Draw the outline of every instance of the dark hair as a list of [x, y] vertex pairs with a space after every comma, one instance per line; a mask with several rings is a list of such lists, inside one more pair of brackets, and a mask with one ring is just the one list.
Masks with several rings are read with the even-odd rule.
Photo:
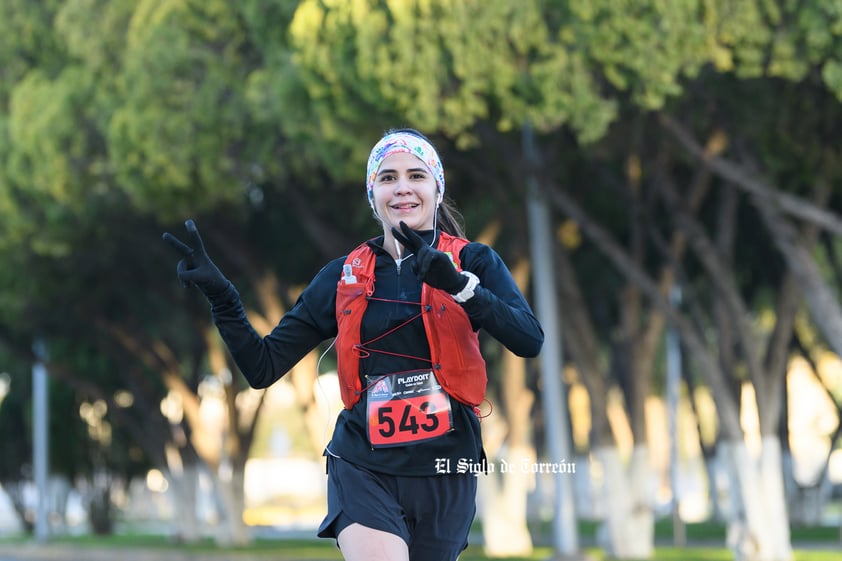
[[[463, 224], [463, 217], [449, 197], [443, 196], [437, 210], [437, 226], [443, 231], [451, 235], [464, 238], [466, 237]], [[411, 134], [425, 141], [435, 148], [434, 144], [425, 135], [413, 128], [397, 128], [388, 130], [384, 135], [399, 133]]]

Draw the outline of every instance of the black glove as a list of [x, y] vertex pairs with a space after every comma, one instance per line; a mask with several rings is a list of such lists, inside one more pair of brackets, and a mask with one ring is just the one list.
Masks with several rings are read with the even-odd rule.
[[391, 231], [394, 237], [408, 250], [415, 254], [415, 260], [412, 266], [414, 271], [422, 281], [435, 288], [441, 289], [451, 294], [457, 294], [468, 284], [468, 278], [458, 272], [450, 256], [426, 244], [419, 234], [414, 231], [402, 221], [400, 222], [401, 232], [393, 227]]
[[187, 245], [168, 232], [163, 234], [163, 240], [173, 247], [182, 257], [177, 266], [177, 275], [183, 286], [195, 285], [209, 298], [220, 295], [229, 287], [230, 283], [211, 260], [208, 256], [199, 233], [193, 220], [186, 220], [185, 225], [188, 233], [190, 245]]

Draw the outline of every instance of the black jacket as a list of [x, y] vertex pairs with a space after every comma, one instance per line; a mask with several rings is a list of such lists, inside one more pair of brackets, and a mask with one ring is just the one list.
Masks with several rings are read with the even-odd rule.
[[[251, 385], [256, 388], [268, 387], [286, 373], [305, 355], [322, 342], [336, 336], [335, 296], [344, 261], [343, 257], [332, 261], [319, 272], [303, 292], [295, 305], [266, 338], [261, 338], [249, 324], [238, 294], [233, 287], [212, 303], [213, 319], [237, 364]], [[354, 408], [340, 412], [327, 452], [372, 470], [399, 475], [429, 475], [441, 473], [442, 459], [449, 460], [452, 467], [459, 461], [480, 462], [483, 456], [478, 417], [471, 408], [451, 399], [454, 430], [436, 440], [404, 447], [371, 449], [366, 433], [366, 399], [364, 395]], [[530, 357], [538, 355], [543, 342], [543, 331], [499, 255], [489, 246], [471, 242], [463, 248], [460, 258], [463, 269], [473, 272], [481, 280], [474, 296], [463, 305], [475, 329], [481, 329], [519, 356]], [[369, 303], [361, 328], [361, 340], [366, 341], [388, 332], [418, 313], [422, 283], [412, 271], [412, 256], [399, 266], [383, 247], [381, 237], [369, 243], [376, 252], [374, 300]], [[402, 356], [373, 353], [359, 362], [365, 388], [365, 374], [398, 372], [429, 368], [429, 363], [411, 357], [430, 358], [422, 320], [418, 318], [378, 341], [377, 345]], [[431, 231], [423, 234], [430, 241]]]

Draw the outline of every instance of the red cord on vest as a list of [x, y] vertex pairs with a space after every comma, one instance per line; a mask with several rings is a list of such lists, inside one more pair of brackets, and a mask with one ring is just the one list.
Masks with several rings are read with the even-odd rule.
[[483, 403], [487, 402], [489, 406], [489, 410], [487, 414], [483, 415], [481, 413], [480, 405], [474, 406], [474, 412], [480, 421], [481, 423], [483, 419], [489, 417], [493, 411], [493, 404], [488, 398], [484, 398]]
[[386, 299], [380, 298], [369, 298], [369, 300], [422, 306], [422, 311], [398, 325], [376, 337], [367, 341], [361, 343], [355, 347], [355, 351], [362, 357], [368, 357], [372, 353], [376, 353], [384, 355], [411, 359], [428, 362], [432, 365], [432, 359], [420, 357], [370, 348], [366, 346], [384, 338], [395, 332], [421, 317], [424, 312], [423, 306], [421, 302], [409, 302], [401, 300]]

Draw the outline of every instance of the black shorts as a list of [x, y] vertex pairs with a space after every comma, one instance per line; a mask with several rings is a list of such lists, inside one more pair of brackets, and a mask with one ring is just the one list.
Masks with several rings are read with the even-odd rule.
[[477, 477], [471, 474], [454, 474], [423, 477], [415, 476], [396, 476], [370, 471], [335, 457], [327, 455], [328, 475], [327, 492], [328, 512], [318, 531], [318, 537], [335, 539], [343, 529], [353, 523], [394, 534], [402, 538], [408, 545], [410, 561], [454, 561], [467, 546], [468, 534], [476, 512]]

